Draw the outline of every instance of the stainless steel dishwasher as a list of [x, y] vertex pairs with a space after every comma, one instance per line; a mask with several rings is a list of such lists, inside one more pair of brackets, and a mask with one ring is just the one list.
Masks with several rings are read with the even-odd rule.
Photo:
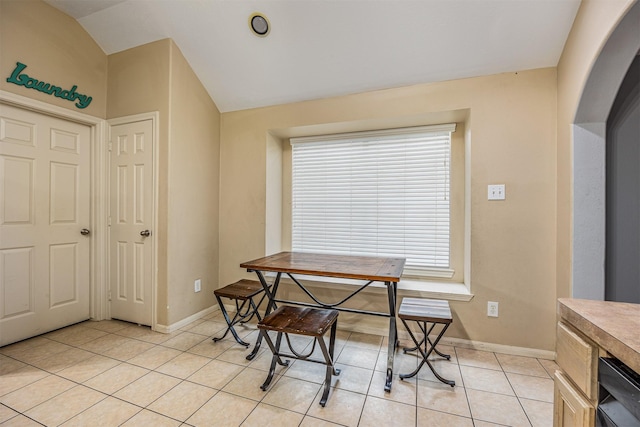
[[600, 357], [598, 365], [598, 376], [599, 388], [596, 427], [640, 427], [640, 375], [618, 360], [613, 358], [606, 358]]

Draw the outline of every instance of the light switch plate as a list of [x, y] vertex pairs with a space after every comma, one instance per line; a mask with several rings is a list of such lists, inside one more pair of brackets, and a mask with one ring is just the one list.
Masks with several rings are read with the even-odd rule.
[[506, 193], [504, 184], [497, 184], [493, 185], [488, 185], [488, 200], [505, 200]]

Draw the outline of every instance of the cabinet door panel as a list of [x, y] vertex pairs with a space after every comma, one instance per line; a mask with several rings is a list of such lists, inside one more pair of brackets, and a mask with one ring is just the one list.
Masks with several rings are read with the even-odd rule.
[[555, 375], [554, 408], [554, 427], [593, 427], [594, 423], [595, 408], [593, 404], [586, 399], [575, 387], [562, 372], [556, 371]]
[[597, 398], [597, 367], [598, 353], [597, 348], [589, 341], [574, 331], [568, 326], [563, 323], [558, 323], [557, 332], [557, 363], [561, 368], [590, 400], [595, 402]]

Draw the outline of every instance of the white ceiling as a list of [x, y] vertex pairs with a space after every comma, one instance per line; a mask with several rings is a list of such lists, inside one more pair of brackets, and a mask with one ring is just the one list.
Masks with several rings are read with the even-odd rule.
[[[75, 18], [108, 55], [164, 38], [172, 38], [180, 49], [220, 110], [225, 112], [429, 82], [556, 66], [581, 0], [45, 0]], [[248, 21], [253, 12], [263, 13], [272, 24], [268, 37], [257, 37], [249, 30]]]

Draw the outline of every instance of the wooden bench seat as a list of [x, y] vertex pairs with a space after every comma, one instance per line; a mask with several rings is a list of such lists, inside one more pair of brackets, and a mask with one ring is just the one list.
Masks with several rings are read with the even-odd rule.
[[[236, 282], [213, 291], [228, 327], [222, 336], [213, 338], [214, 342], [224, 339], [228, 332], [231, 332], [237, 342], [246, 347], [250, 345], [240, 338], [234, 328], [236, 324], [249, 322], [255, 315], [260, 322], [261, 318], [258, 309], [264, 298], [265, 298], [264, 289], [260, 282], [252, 280], [243, 279]], [[233, 318], [230, 317], [222, 301], [222, 297], [234, 300], [236, 308], [235, 314]], [[262, 294], [260, 301], [256, 305], [254, 298]]]
[[[274, 376], [276, 363], [286, 366], [290, 361], [282, 362], [281, 357], [297, 359], [326, 365], [326, 373], [323, 394], [319, 404], [324, 407], [328, 397], [332, 375], [339, 375], [340, 370], [335, 368], [334, 361], [334, 355], [338, 310], [291, 306], [284, 305], [278, 308], [261, 320], [258, 324], [262, 336], [265, 340], [273, 353], [270, 369], [266, 379], [261, 388], [266, 391]], [[308, 353], [303, 354], [294, 349], [289, 338], [289, 334], [309, 336], [314, 338], [313, 345]], [[324, 360], [320, 360], [311, 358], [317, 342], [322, 352]], [[281, 344], [284, 334], [289, 348], [289, 352], [281, 352]], [[268, 331], [273, 331], [277, 333], [275, 345], [269, 336]], [[324, 338], [324, 334], [331, 329], [328, 349]]]

